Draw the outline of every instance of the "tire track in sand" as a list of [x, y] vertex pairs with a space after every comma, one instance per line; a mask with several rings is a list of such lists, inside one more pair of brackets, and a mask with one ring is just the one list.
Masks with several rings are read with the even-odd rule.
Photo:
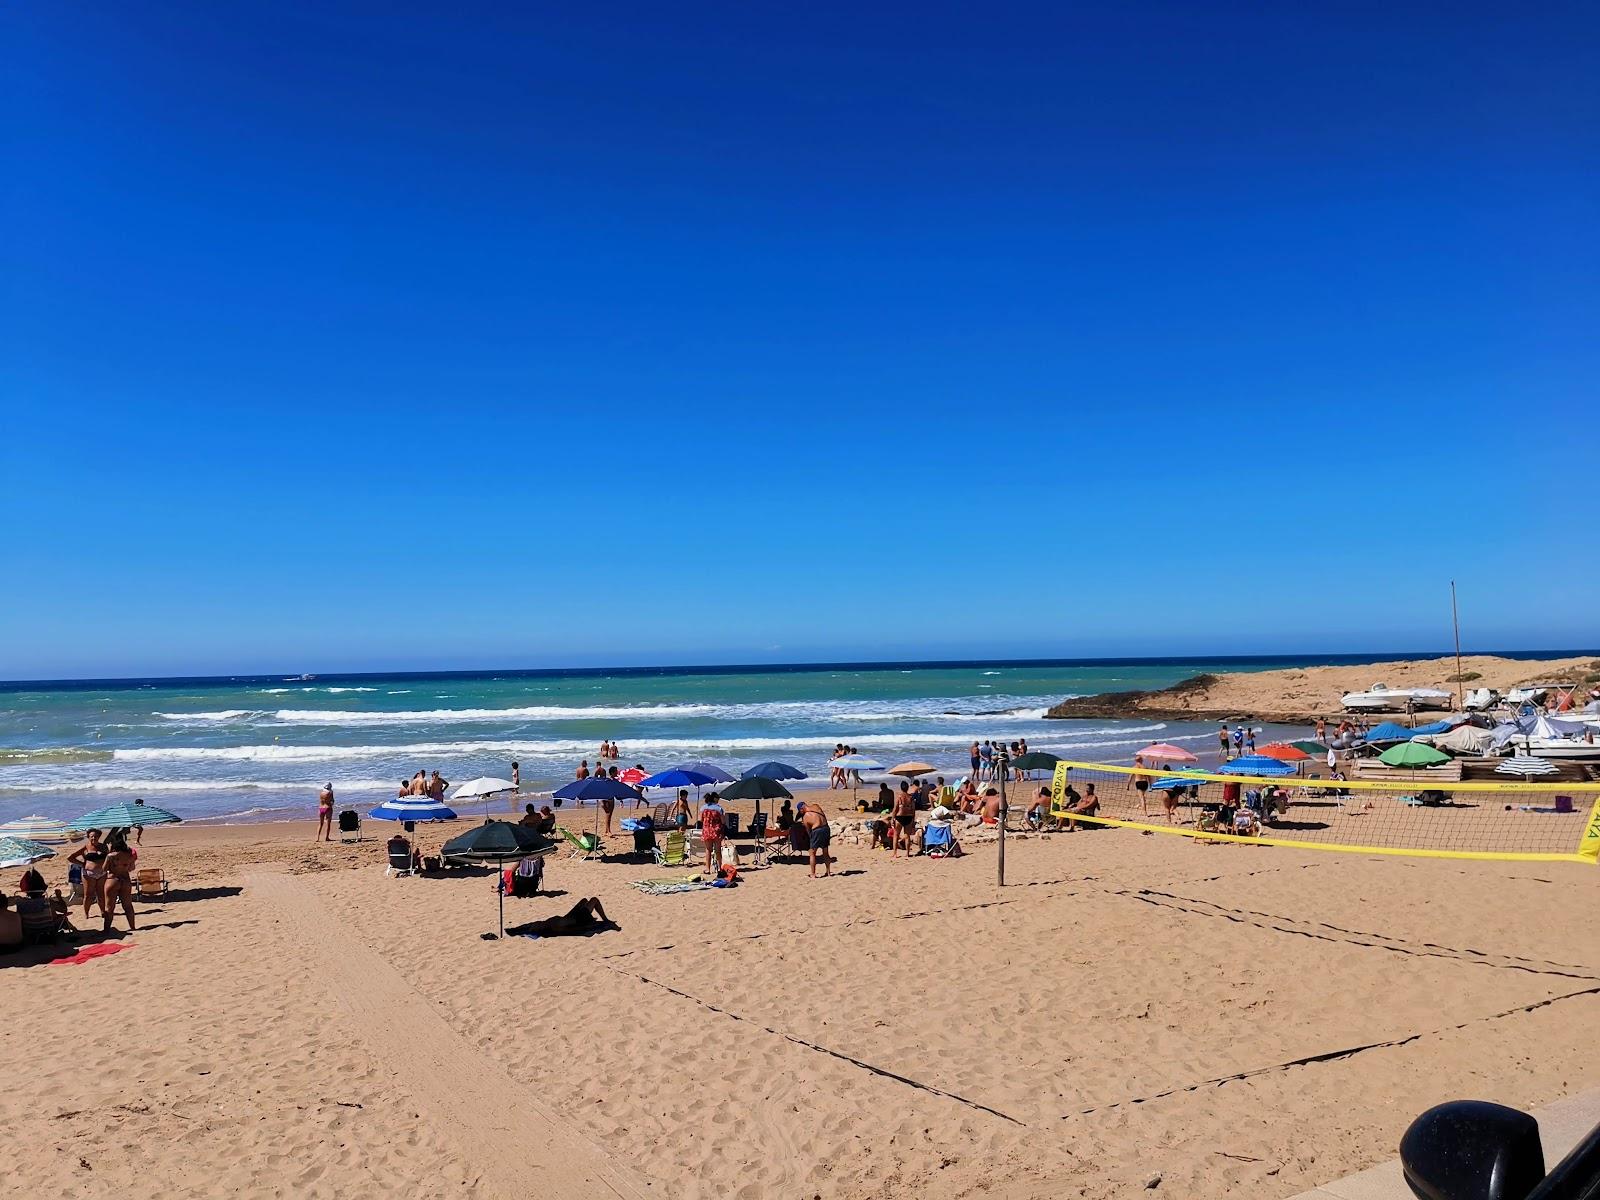
[[494, 1196], [549, 1195], [575, 1200], [642, 1200], [650, 1191], [596, 1145], [544, 1107], [446, 1022], [439, 1012], [389, 962], [357, 938], [302, 882], [290, 875], [261, 873], [243, 879], [248, 892], [269, 902], [349, 1018], [348, 1027], [438, 1129], [449, 1134], [479, 1171], [478, 1185]]

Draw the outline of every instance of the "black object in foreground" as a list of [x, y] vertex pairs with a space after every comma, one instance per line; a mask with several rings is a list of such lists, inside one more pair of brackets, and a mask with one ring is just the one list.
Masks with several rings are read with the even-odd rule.
[[1595, 1128], [1547, 1176], [1537, 1120], [1528, 1114], [1486, 1101], [1457, 1101], [1433, 1107], [1413, 1121], [1400, 1142], [1400, 1158], [1407, 1186], [1421, 1200], [1600, 1200], [1600, 1125]]

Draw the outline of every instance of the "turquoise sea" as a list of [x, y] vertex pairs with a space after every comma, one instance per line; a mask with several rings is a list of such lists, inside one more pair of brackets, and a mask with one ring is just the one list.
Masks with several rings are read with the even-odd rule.
[[1216, 743], [1210, 723], [1143, 721], [1051, 721], [1045, 709], [1066, 696], [1162, 686], [1205, 670], [1262, 669], [1320, 661], [1363, 661], [1342, 656], [1317, 659], [886, 665], [337, 676], [0, 685], [0, 821], [35, 812], [64, 819], [137, 795], [192, 820], [268, 820], [311, 815], [318, 787], [331, 781], [342, 803], [375, 804], [420, 767], [456, 780], [507, 773], [519, 761], [525, 791], [559, 787], [605, 738], [619, 742], [624, 766], [638, 762], [653, 770], [702, 758], [735, 773], [757, 762], [778, 758], [816, 776], [837, 741], [851, 744], [888, 765], [914, 757], [963, 775], [971, 740], [1027, 738], [1030, 747], [1095, 761], [1127, 761], [1138, 747], [1160, 739], [1207, 753]]

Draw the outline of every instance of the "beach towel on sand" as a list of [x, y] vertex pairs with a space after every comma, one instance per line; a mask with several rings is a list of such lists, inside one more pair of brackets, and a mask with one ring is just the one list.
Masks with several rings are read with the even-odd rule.
[[76, 965], [123, 951], [132, 947], [132, 943], [125, 944], [115, 943], [104, 943], [84, 947], [70, 957], [51, 960], [48, 965]]

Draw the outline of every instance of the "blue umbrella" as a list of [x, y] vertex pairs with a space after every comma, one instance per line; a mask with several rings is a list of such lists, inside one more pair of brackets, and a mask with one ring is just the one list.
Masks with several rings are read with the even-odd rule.
[[1244, 756], [1228, 761], [1224, 766], [1222, 773], [1233, 775], [1266, 776], [1288, 776], [1297, 774], [1296, 768], [1289, 764], [1268, 756], [1258, 754]]
[[403, 822], [422, 822], [456, 820], [456, 812], [441, 802], [426, 796], [408, 796], [391, 799], [370, 810], [369, 816], [375, 819]]
[[719, 767], [712, 763], [700, 761], [688, 763], [678, 764], [674, 769], [707, 776], [710, 782], [727, 783], [734, 782], [734, 777]]
[[1151, 784], [1153, 789], [1167, 791], [1193, 786], [1200, 786], [1208, 781], [1191, 778], [1186, 778], [1180, 775], [1175, 775], [1159, 779]]
[[717, 781], [711, 776], [679, 768], [671, 768], [647, 777], [641, 781], [640, 787], [700, 787]]
[[741, 779], [762, 778], [773, 780], [804, 779], [808, 777], [806, 773], [793, 766], [780, 762], [771, 761], [758, 764], [742, 773]]
[[552, 794], [556, 799], [597, 802], [603, 800], [633, 800], [641, 798], [639, 791], [619, 781], [600, 776], [595, 776], [566, 784]]

